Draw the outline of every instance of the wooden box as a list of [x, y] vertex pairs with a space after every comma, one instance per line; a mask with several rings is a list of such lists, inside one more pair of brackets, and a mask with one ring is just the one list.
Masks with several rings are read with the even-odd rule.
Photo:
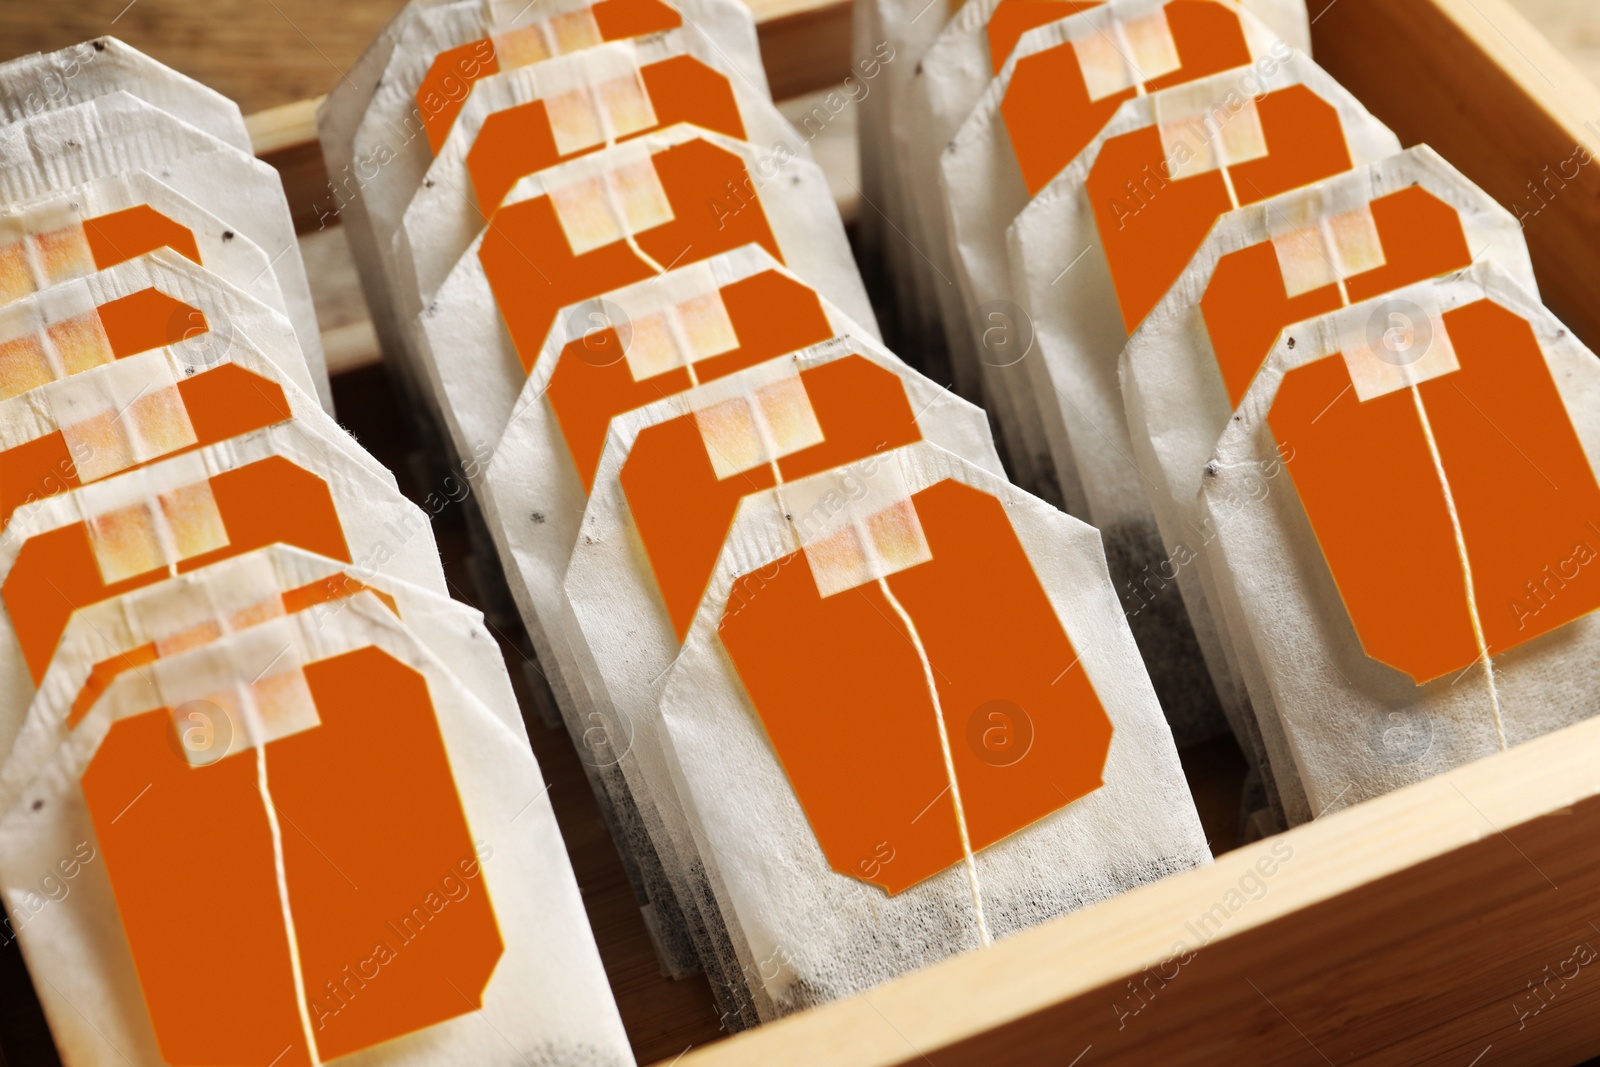
[[[613, 852], [563, 733], [536, 729], [536, 740], [606, 963], [639, 1057], [687, 1067], [836, 1065], [840, 1067], [1155, 1064], [1573, 1064], [1600, 1053], [1600, 718], [1280, 835], [1226, 852], [1211, 867], [1171, 878], [861, 994], [737, 1036], [721, 1035], [704, 986], [660, 978]], [[1545, 302], [1591, 347], [1600, 347], [1600, 163], [1600, 92], [1502, 0], [1311, 0], [1315, 57], [1409, 145], [1426, 141], [1523, 220]], [[779, 99], [835, 85], [849, 72], [850, 4], [825, 0], [755, 0], [772, 88]], [[259, 152], [280, 168], [302, 230], [317, 229], [316, 202], [328, 195], [308, 101], [251, 117]], [[381, 412], [361, 408], [381, 390], [370, 327], [355, 317], [328, 338], [344, 419], [387, 463]], [[1186, 753], [1192, 778], [1231, 781], [1224, 753]], [[15, 1024], [6, 1043], [16, 1065], [40, 1037], [17, 1044]]]

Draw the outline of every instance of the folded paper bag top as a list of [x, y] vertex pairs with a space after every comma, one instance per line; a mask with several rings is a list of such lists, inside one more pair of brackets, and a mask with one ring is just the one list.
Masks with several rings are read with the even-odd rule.
[[[661, 698], [663, 736], [683, 817], [704, 849], [720, 907], [748, 944], [748, 958], [774, 962], [746, 978], [767, 991], [781, 1012], [837, 997], [1127, 888], [1206, 861], [1208, 853], [1163, 719], [1109, 583], [1097, 533], [988, 474], [925, 442], [744, 500], [705, 599]], [[759, 857], [747, 847], [757, 825], [763, 827]]]
[[241, 110], [234, 101], [207, 86], [164, 65], [114, 37], [103, 36], [50, 53], [33, 53], [0, 64], [0, 123], [10, 123], [121, 91], [129, 93], [198, 129], [247, 153], [254, 150]]
[[680, 27], [714, 49], [744, 85], [766, 96], [766, 82], [750, 9], [736, 0], [604, 0], [592, 6], [584, 0], [560, 0], [530, 5], [524, 0], [475, 0], [439, 6], [410, 5], [397, 16], [393, 49], [389, 50], [369, 101], [359, 108], [335, 105], [318, 125], [333, 188], [318, 212], [342, 217], [385, 350], [403, 352], [407, 343], [403, 333], [390, 334], [391, 322], [402, 331], [410, 320], [397, 318], [390, 301], [392, 239], [407, 205], [422, 182], [435, 145], [443, 143], [460, 109], [479, 79], [605, 42], [660, 33]]
[[[1051, 434], [1059, 418], [1039, 409], [1035, 352], [1020, 356], [994, 349], [992, 309], [1014, 318], [1020, 280], [1011, 277], [1005, 231], [1029, 201], [1091, 145], [1129, 100], [1196, 82], [1228, 70], [1275, 71], [1294, 53], [1238, 4], [1216, 0], [1189, 0], [1164, 6], [1145, 0], [1120, 0], [1029, 32], [969, 113], [926, 175], [933, 223], [945, 234], [960, 304], [948, 301], [953, 364], [970, 363], [997, 401], [1011, 452], [1022, 455], [1034, 473], [1053, 469], [1069, 507], [1082, 508], [1076, 472], [1052, 451]], [[1072, 271], [1052, 275], [1070, 284]]]
[[[488, 636], [479, 613], [464, 604], [378, 573], [357, 577], [351, 565], [278, 543], [76, 611], [0, 773], [0, 812], [5, 810], [121, 674], [144, 670], [149, 664], [284, 616], [307, 610], [321, 623], [347, 608], [351, 598], [370, 591], [442, 660], [452, 664], [462, 683], [518, 736], [526, 731], [497, 646]], [[198, 765], [227, 753], [232, 737], [231, 725], [198, 706], [177, 720], [185, 758]]]
[[142, 170], [113, 175], [0, 208], [0, 302], [7, 302], [70, 279], [92, 274], [164, 247], [211, 271], [277, 311], [286, 314], [284, 298], [265, 254], [250, 238]]
[[158, 175], [163, 182], [251, 238], [267, 255], [324, 406], [331, 408], [320, 335], [280, 176], [271, 166], [125, 92], [115, 91], [80, 104], [13, 122], [0, 139], [0, 198], [8, 202], [35, 199], [109, 175], [139, 170]]
[[[292, 419], [320, 422], [322, 436], [341, 437], [344, 432], [273, 364], [241, 338], [234, 338], [226, 350], [196, 360], [194, 348], [184, 343], [129, 355], [0, 402], [0, 531], [19, 507], [188, 450], [211, 445]], [[381, 470], [374, 459], [367, 464], [378, 474]]]
[[452, 266], [521, 177], [650, 131], [685, 122], [774, 151], [781, 145], [794, 155], [811, 158], [803, 140], [763, 94], [753, 92], [726, 71], [726, 62], [705, 38], [682, 29], [640, 41], [624, 40], [523, 67], [478, 82], [454, 127], [413, 196], [395, 235], [395, 305], [405, 320], [432, 296]]
[[[848, 336], [904, 371], [900, 362], [869, 342], [860, 327], [756, 246], [748, 246], [564, 309], [541, 350], [482, 479], [481, 499], [528, 633], [563, 710], [574, 707], [566, 688], [561, 586], [614, 418], [785, 355], [807, 349], [838, 336]], [[513, 366], [509, 389], [522, 378]]]
[[1207, 561], [1230, 634], [1253, 668], [1245, 673], [1257, 713], [1280, 719], [1313, 811], [1359, 801], [1588, 716], [1593, 710], [1576, 697], [1592, 684], [1600, 585], [1589, 566], [1600, 543], [1600, 495], [1591, 458], [1600, 452], [1594, 417], [1600, 382], [1591, 354], [1500, 267], [1485, 262], [1458, 276], [1414, 286], [1288, 328], [1220, 439], [1201, 491], [1202, 514], [1218, 533]]
[[186, 257], [164, 247], [102, 270], [75, 278], [0, 305], [0, 396], [13, 396], [88, 369], [157, 347], [180, 346], [190, 364], [199, 367], [225, 354], [236, 341], [261, 351], [303, 391], [316, 395], [293, 325], [279, 312]]
[[564, 307], [749, 244], [759, 245], [808, 285], [841, 308], [862, 329], [877, 334], [870, 307], [825, 180], [817, 165], [782, 153], [772, 156], [744, 143], [679, 124], [522, 179], [486, 229], [455, 265], [433, 302], [415, 321], [418, 345], [460, 453], [469, 455], [499, 439], [525, 379]]
[[[366, 1049], [383, 1064], [436, 1063], [442, 1046], [472, 1062], [498, 1062], [507, 1048], [549, 1062], [633, 1063], [531, 752], [370, 594], [360, 594], [338, 615], [318, 622], [308, 612], [266, 623], [121, 676], [0, 824], [7, 902], [15, 915], [39, 869], [79, 839], [90, 846], [69, 898], [23, 923], [19, 936], [57, 1038], [96, 1057], [108, 1046], [149, 1063], [318, 1062]], [[177, 713], [198, 703], [232, 734], [226, 755], [194, 766], [174, 733]], [[194, 937], [192, 900], [225, 898], [238, 920]], [[191, 1010], [196, 981], [212, 991], [205, 1013]]]
[[391, 479], [350, 456], [351, 439], [322, 435], [315, 423], [288, 422], [150, 464], [20, 508], [0, 539], [0, 595], [6, 610], [0, 621], [0, 683], [7, 695], [0, 724], [0, 740], [13, 736], [36, 683], [44, 675], [73, 610], [278, 541], [445, 592], [436, 546], [423, 512], [400, 496]]

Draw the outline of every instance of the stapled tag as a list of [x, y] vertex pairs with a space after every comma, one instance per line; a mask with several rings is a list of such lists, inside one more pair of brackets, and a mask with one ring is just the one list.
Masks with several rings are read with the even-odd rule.
[[7, 302], [93, 272], [95, 264], [82, 223], [81, 212], [66, 198], [54, 198], [0, 218], [0, 299]]
[[207, 766], [229, 756], [317, 727], [321, 722], [304, 674], [305, 654], [295, 623], [283, 618], [234, 635], [228, 641], [195, 649], [179, 658], [158, 660], [150, 666], [162, 704], [170, 710], [185, 759], [193, 766]]
[[654, 168], [648, 145], [631, 141], [598, 157], [585, 157], [561, 167], [547, 189], [573, 255], [580, 255], [672, 221], [673, 211]]
[[1349, 211], [1333, 215], [1322, 214], [1274, 235], [1272, 241], [1287, 295], [1292, 298], [1381, 267], [1386, 261], [1382, 243], [1369, 202]]
[[717, 478], [721, 480], [780, 459], [823, 442], [823, 432], [798, 371], [789, 363], [781, 376], [763, 383], [748, 384], [737, 392], [721, 392], [715, 384], [700, 395], [694, 416]]
[[603, 45], [541, 64], [535, 71], [537, 94], [544, 102], [559, 155], [565, 157], [598, 144], [612, 142], [656, 125], [657, 119], [638, 65], [636, 49], [631, 39]]
[[611, 324], [618, 329], [630, 373], [636, 382], [736, 349], [740, 343], [711, 268], [704, 261], [663, 275], [644, 283], [612, 294], [606, 302], [621, 312], [620, 321]]
[[72, 458], [80, 482], [89, 483], [197, 443], [197, 438], [164, 350], [156, 349], [45, 385], [42, 390]]
[[140, 643], [154, 643], [158, 657], [170, 657], [286, 614], [276, 574], [268, 557], [260, 553], [250, 553], [125, 596], [126, 608]]
[[1385, 299], [1343, 310], [1337, 319], [1342, 353], [1357, 396], [1363, 402], [1457, 371], [1460, 365], [1431, 285], [1424, 285], [1405, 290]]
[[171, 569], [184, 560], [225, 547], [229, 540], [203, 463], [198, 455], [190, 454], [75, 491], [75, 496], [87, 527], [90, 543], [104, 583], [108, 585], [160, 568]]
[[1156, 123], [1161, 138], [1168, 172], [1173, 181], [1233, 166], [1268, 156], [1268, 149], [1255, 99], [1235, 93], [1216, 99], [1214, 88], [1198, 84], [1168, 90], [1154, 97]]
[[1157, 78], [1180, 69], [1181, 65], [1175, 40], [1163, 7], [1158, 7], [1150, 13], [1126, 20], [1091, 17], [1086, 31], [1071, 42], [1091, 100], [1096, 101], [1143, 85]]
[[781, 487], [780, 491], [821, 597], [826, 598], [932, 560], [932, 556], [904, 475], [894, 457], [874, 457]]
[[7, 399], [65, 377], [112, 362], [115, 357], [87, 286], [81, 282], [61, 285], [37, 295], [26, 304], [0, 309], [0, 399]]

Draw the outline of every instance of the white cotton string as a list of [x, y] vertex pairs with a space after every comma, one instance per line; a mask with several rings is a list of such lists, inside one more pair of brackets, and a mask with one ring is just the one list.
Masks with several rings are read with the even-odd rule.
[[1484, 667], [1486, 681], [1499, 747], [1504, 752], [1508, 747], [1492, 662], [1483, 629], [1476, 599], [1473, 575], [1460, 518], [1438, 446], [1419, 390], [1414, 383], [1410, 388], [1443, 493], [1455, 540], [1459, 563], [1463, 577], [1467, 604], [1480, 659]]
[[269, 787], [266, 750], [266, 731], [249, 686], [239, 686], [236, 690], [250, 740], [255, 747], [258, 792], [267, 818], [273, 847], [275, 871], [280, 907], [287, 940], [296, 995], [297, 1008], [312, 1067], [320, 1067], [321, 1062], [313, 1030], [295, 923], [289, 896], [282, 833]]
[[921, 663], [934, 712], [948, 784], [963, 851], [975, 916], [982, 944], [986, 947], [992, 944], [983, 906], [981, 886], [954, 764], [952, 751], [930, 661], [913, 620], [892, 592], [885, 578], [880, 577], [877, 583], [884, 596], [904, 624]]

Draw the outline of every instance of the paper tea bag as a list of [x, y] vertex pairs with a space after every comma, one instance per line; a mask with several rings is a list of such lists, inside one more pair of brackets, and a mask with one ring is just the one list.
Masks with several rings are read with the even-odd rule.
[[241, 111], [235, 101], [153, 59], [112, 36], [103, 36], [53, 52], [28, 54], [0, 64], [0, 124], [16, 122], [83, 103], [121, 90], [244, 152], [253, 153], [252, 142]]
[[496, 539], [508, 583], [558, 703], [572, 709], [561, 665], [570, 661], [551, 647], [566, 624], [561, 584], [599, 468], [612, 421], [623, 414], [771, 360], [842, 337], [881, 353], [860, 327], [756, 245], [749, 245], [563, 309], [540, 350], [478, 485], [486, 522]]
[[130, 172], [102, 178], [32, 200], [0, 206], [0, 304], [53, 285], [105, 269], [165, 247], [192, 261], [285, 316], [285, 301], [266, 254], [248, 237], [145, 172]]
[[980, 376], [1005, 434], [1012, 467], [1025, 487], [1058, 484], [1067, 509], [1083, 518], [1088, 515], [1075, 472], [1054, 458], [1027, 364], [1033, 337], [1031, 326], [1016, 314], [1004, 230], [1037, 193], [1095, 141], [1128, 99], [1256, 63], [1253, 73], [1276, 70], [1293, 52], [1233, 0], [1184, 0], [1171, 8], [1152, 0], [1120, 0], [1028, 32], [969, 113], [953, 116], [961, 127], [937, 143], [941, 153], [929, 159], [919, 192], [928, 208], [929, 227], [942, 232], [934, 253], [947, 263], [958, 289], [946, 296], [946, 329], [952, 336], [952, 364], [968, 366], [968, 377]]
[[[268, 622], [119, 676], [0, 823], [2, 889], [55, 1040], [68, 1063], [316, 1063], [365, 1051], [365, 1062], [385, 1065], [633, 1062], [535, 760], [523, 735], [498, 719], [375, 597], [365, 592], [320, 626], [309, 611]], [[194, 713], [216, 725], [214, 743], [189, 749], [178, 732]], [[195, 901], [227, 901], [228, 923], [198, 929]], [[38, 885], [70, 876], [71, 893], [41, 907]], [[205, 1011], [194, 1010], [195, 990], [205, 989]]]
[[[238, 338], [224, 351], [210, 351], [184, 343], [120, 358], [0, 401], [0, 530], [19, 507], [182, 452], [215, 444], [293, 419], [316, 423], [321, 437], [341, 438], [345, 434], [322, 409], [257, 350]], [[376, 476], [387, 477], [385, 469], [366, 453], [347, 446], [346, 450]]]
[[158, 175], [163, 182], [253, 240], [268, 255], [323, 406], [332, 409], [320, 337], [303, 266], [278, 172], [246, 152], [225, 143], [120, 90], [83, 103], [12, 123], [0, 132], [0, 202], [28, 201], [108, 175], [140, 171]]
[[712, 42], [680, 28], [635, 44], [633, 39], [602, 45], [479, 80], [417, 190], [394, 236], [392, 268], [397, 313], [407, 322], [419, 312], [519, 178], [647, 131], [685, 122], [750, 143], [763, 150], [811, 158], [809, 148], [763, 93], [757, 94], [727, 72]]
[[226, 357], [235, 344], [263, 353], [287, 379], [312, 396], [314, 387], [291, 323], [280, 314], [182, 256], [163, 248], [142, 257], [53, 286], [0, 307], [0, 397], [8, 398], [77, 373], [159, 347], [177, 346], [187, 368], [208, 366]]
[[[578, 630], [563, 626], [554, 643], [562, 672], [570, 679], [581, 670], [583, 685], [570, 686], [577, 712], [567, 718], [617, 806], [640, 814], [619, 824], [638, 823], [649, 838], [618, 843], [630, 852], [650, 858], [652, 845], [674, 852], [665, 862], [679, 901], [691, 906], [686, 890], [687, 864], [666, 840], [647, 782], [666, 781], [653, 721], [662, 683], [688, 629], [742, 497], [917, 441], [927, 440], [998, 476], [1003, 476], [983, 411], [929, 381], [871, 342], [842, 337], [710, 382], [614, 418], [580, 535], [569, 547], [565, 586]], [[543, 578], [535, 559], [515, 558], [530, 588]], [[640, 772], [630, 766], [648, 760], [654, 769]], [[702, 960], [711, 947], [698, 938]], [[546, 617], [563, 617], [546, 604]]]
[[[359, 574], [347, 564], [279, 544], [223, 561], [75, 612], [0, 773], [0, 811], [5, 811], [121, 674], [145, 670], [150, 663], [287, 615], [308, 611], [319, 626], [348, 607], [351, 598], [370, 591], [440, 660], [450, 664], [462, 685], [520, 737], [525, 729], [497, 644], [484, 628], [481, 614], [463, 603], [369, 570]], [[176, 722], [184, 752], [197, 754], [218, 744], [219, 724], [196, 709]]]
[[1288, 328], [1229, 421], [1201, 484], [1202, 517], [1217, 532], [1208, 560], [1258, 717], [1276, 717], [1299, 772], [1311, 815], [1342, 808], [1590, 716], [1600, 633], [1593, 611], [1600, 601], [1593, 563], [1600, 540], [1600, 495], [1591, 460], [1600, 453], [1600, 368], [1591, 352], [1496, 263], [1480, 263], [1461, 275], [1409, 287]]
[[[1019, 3], [1014, 0], [973, 0], [952, 16], [917, 66], [906, 96], [906, 122], [894, 123], [894, 159], [909, 181], [913, 201], [909, 234], [926, 257], [914, 256], [911, 264], [923, 278], [924, 299], [936, 299], [946, 322], [954, 322], [951, 312], [964, 324], [958, 342], [967, 356], [971, 354], [965, 315], [960, 314], [960, 292], [951, 285], [939, 285], [938, 273], [953, 279], [939, 187], [939, 157], [983, 95], [991, 79], [1000, 77], [1007, 58], [1029, 30], [1102, 6], [1097, 3]], [[1130, 56], [1147, 82], [1171, 82], [1171, 75], [1156, 72], [1172, 62], [1180, 42], [1168, 43], [1171, 18], [1181, 23], [1213, 0], [1172, 0], [1168, 3], [1112, 0], [1107, 37], [1099, 38], [1098, 64], [1116, 74], [1110, 85], [1096, 86], [1098, 101], [1114, 99], [1106, 113], [1107, 121], [1121, 102], [1138, 91], [1121, 56]], [[1247, 0], [1239, 5], [1302, 51], [1311, 51], [1305, 6], [1297, 0]], [[978, 367], [965, 360], [952, 369], [970, 390], [978, 388]], [[1053, 92], [1054, 116], [1061, 117], [1061, 87]], [[1193, 67], [1199, 56], [1180, 57], [1181, 66]], [[1116, 26], [1134, 25], [1118, 40]], [[1075, 78], [1076, 67], [1070, 63], [1066, 78]], [[1073, 150], [1062, 161], [1062, 167], [1078, 154]], [[943, 304], [954, 299], [955, 306], [946, 311]], [[1191, 41], [1188, 53], [1201, 50]]]
[[[572, 657], [563, 649], [570, 624], [561, 585], [613, 418], [635, 408], [840, 336], [866, 339], [865, 331], [756, 245], [749, 245], [562, 310], [543, 346], [479, 486], [486, 525], [492, 531], [508, 583], [557, 706], [580, 746], [593, 723], [585, 723], [566, 676]], [[645, 916], [668, 974], [684, 973], [696, 966], [694, 950], [669, 917], [661, 921], [647, 908]], [[642, 901], [662, 895], [646, 886], [635, 853], [624, 850], [624, 859]], [[632, 812], [602, 809], [618, 840], [641, 835], [626, 828]], [[610, 798], [589, 748], [579, 747], [603, 807]]]
[[0, 748], [8, 747], [73, 611], [188, 571], [278, 542], [400, 578], [445, 596], [442, 568], [426, 514], [399, 494], [391, 478], [374, 472], [372, 462], [353, 459], [354, 441], [322, 432], [314, 422], [282, 424], [162, 460], [17, 509], [0, 540], [0, 598], [6, 608], [0, 626]]
[[562, 308], [752, 243], [763, 248], [875, 337], [876, 324], [823, 173], [814, 163], [680, 124], [521, 179], [485, 230], [459, 259], [434, 300], [415, 322], [418, 347], [459, 455], [476, 455], [499, 439], [521, 387]]
[[1208, 862], [1209, 853], [1164, 719], [1116, 600], [1096, 531], [935, 446], [923, 442], [745, 499], [660, 703], [666, 748], [682, 813], [702, 851], [718, 907], [755, 966], [745, 977], [783, 1013], [838, 997], [1170, 873]]
[[[1228, 214], [1219, 221], [1176, 284], [1130, 339], [1121, 357], [1120, 376], [1135, 461], [1162, 536], [1167, 564], [1155, 575], [1157, 587], [1177, 582], [1219, 692], [1238, 731], [1244, 695], [1225, 658], [1229, 647], [1205, 601], [1198, 560], [1211, 541], [1194, 511], [1205, 465], [1236, 406], [1285, 325], [1485, 260], [1498, 263], [1531, 292], [1537, 291], [1521, 230], [1511, 215], [1424, 145], [1379, 162]], [[1292, 760], [1283, 767], [1293, 777]]]
[[1158, 529], [1133, 462], [1115, 364], [1128, 335], [1175, 282], [1218, 217], [1241, 204], [1253, 203], [1399, 151], [1394, 136], [1308, 59], [1295, 53], [1123, 103], [1112, 123], [1022, 210], [1008, 232], [1016, 294], [1033, 332], [1034, 356], [1017, 364], [1035, 382], [1058, 470], [1075, 468], [1090, 518], [1105, 534], [1113, 573], [1179, 741], [1202, 738], [1223, 728], [1223, 716], [1177, 589], [1150, 580], [1165, 567]]
[[394, 228], [478, 79], [601, 43], [664, 32], [681, 27], [718, 48], [746, 86], [764, 93], [766, 84], [749, 9], [735, 0], [684, 0], [676, 6], [662, 2], [588, 4], [578, 0], [531, 4], [523, 0], [477, 0], [427, 9], [413, 4], [397, 19], [396, 42], [374, 93], [351, 137], [330, 129], [321, 131], [328, 158], [331, 190], [325, 212], [342, 218], [385, 351], [405, 354], [407, 319], [398, 318], [390, 304], [388, 278], [383, 272]]

